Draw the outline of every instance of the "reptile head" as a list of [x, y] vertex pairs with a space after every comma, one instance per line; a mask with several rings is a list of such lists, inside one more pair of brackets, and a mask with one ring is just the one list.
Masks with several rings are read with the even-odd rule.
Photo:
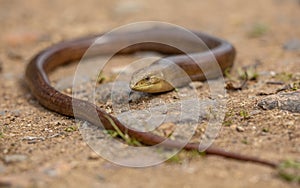
[[165, 79], [161, 70], [157, 70], [154, 68], [150, 68], [148, 67], [137, 71], [133, 74], [131, 79], [130, 86], [132, 90], [150, 93], [157, 93], [169, 91], [175, 88], [167, 81]]

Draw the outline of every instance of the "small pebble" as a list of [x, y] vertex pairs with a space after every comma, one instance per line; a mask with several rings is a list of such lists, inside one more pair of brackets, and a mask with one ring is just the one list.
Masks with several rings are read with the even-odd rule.
[[72, 89], [70, 88], [68, 88], [64, 91], [68, 94], [72, 94]]
[[[20, 117], [21, 113], [21, 111], [19, 110], [14, 110], [13, 112], [12, 110], [12, 115], [15, 117]], [[17, 101], [18, 103], [18, 100]]]
[[6, 155], [4, 158], [4, 162], [7, 163], [13, 163], [25, 161], [27, 158], [27, 156], [25, 155], [19, 154], [15, 154], [13, 155]]
[[243, 127], [239, 126], [237, 126], [236, 129], [238, 132], [244, 132], [245, 130]]
[[5, 110], [1, 110], [0, 113], [0, 115], [4, 116], [6, 113], [6, 111]]
[[292, 39], [288, 40], [283, 46], [283, 49], [289, 51], [293, 51], [300, 50], [300, 40], [298, 39]]
[[36, 143], [38, 141], [43, 141], [46, 139], [43, 137], [37, 137], [27, 136], [21, 139], [24, 141], [28, 141], [28, 143]]
[[57, 176], [58, 173], [57, 173], [56, 169], [48, 168], [50, 169], [45, 169], [44, 172], [45, 174], [51, 177], [53, 177]]
[[276, 77], [276, 72], [272, 71], [270, 71], [270, 76], [274, 77], [275, 75]]
[[201, 82], [192, 82], [188, 84], [190, 85], [189, 86], [193, 89], [198, 89], [202, 87], [203, 87], [203, 83]]
[[255, 110], [251, 111], [249, 115], [251, 116], [256, 115], [261, 113], [261, 111], [259, 110]]
[[297, 123], [293, 121], [288, 121], [284, 123], [284, 125], [289, 126], [293, 126]]
[[[55, 134], [54, 134], [48, 137], [49, 138], [53, 138], [61, 136], [62, 134], [57, 133]], [[51, 132], [53, 132], [52, 129]], [[49, 130], [49, 132], [50, 132], [50, 131]]]
[[7, 53], [8, 58], [10, 58], [12, 60], [22, 60], [23, 59], [23, 55], [18, 52], [14, 50], [9, 50]]
[[236, 130], [237, 126], [236, 124], [232, 124], [231, 126], [230, 124], [230, 128], [233, 130]]
[[93, 152], [91, 152], [88, 157], [89, 160], [96, 160], [100, 158], [100, 157], [97, 153]]
[[51, 123], [53, 124], [51, 125], [58, 126], [62, 124], [60, 121], [55, 121]]

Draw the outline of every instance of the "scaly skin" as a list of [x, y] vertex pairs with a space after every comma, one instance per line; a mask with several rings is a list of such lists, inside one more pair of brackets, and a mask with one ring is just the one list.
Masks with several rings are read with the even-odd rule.
[[[76, 108], [78, 112], [75, 117], [86, 120], [95, 125], [102, 125], [107, 129], [113, 129], [115, 125], [124, 133], [147, 145], [154, 145], [164, 141], [163, 145], [167, 148], [181, 148], [182, 143], [168, 139], [146, 132], [139, 132], [128, 128], [118, 121], [118, 119], [108, 114], [92, 103], [70, 97], [56, 90], [51, 85], [47, 74], [59, 66], [81, 58], [90, 45], [100, 36], [93, 36], [70, 41], [59, 43], [50, 47], [39, 53], [31, 60], [26, 69], [25, 77], [27, 84], [31, 91], [33, 96], [47, 109], [54, 111], [63, 115], [74, 117], [73, 108]], [[127, 54], [139, 51], [143, 51], [147, 50], [160, 52], [166, 54], [173, 54], [169, 58], [183, 68], [192, 79], [203, 79], [203, 74], [187, 56], [177, 54], [181, 53], [175, 48], [161, 44], [148, 42], [150, 43], [142, 43], [128, 47], [120, 51], [119, 54]], [[131, 41], [131, 39], [152, 37], [158, 40], [162, 37], [171, 36], [176, 37], [177, 34], [171, 30], [157, 29], [149, 29], [142, 32], [136, 32], [120, 33], [106, 38], [105, 42], [98, 44], [97, 51], [98, 55], [108, 53], [114, 49], [113, 46], [121, 44], [125, 44]], [[197, 32], [194, 33], [204, 41], [213, 52], [222, 70], [232, 66], [235, 53], [234, 48], [228, 43], [211, 36]], [[208, 155], [217, 155], [243, 161], [249, 161], [277, 168], [277, 164], [272, 162], [253, 157], [226, 151], [211, 146], [204, 152]], [[199, 143], [188, 143], [183, 147], [187, 150], [198, 150]], [[197, 59], [199, 62], [209, 66], [208, 61], [211, 58]], [[200, 57], [208, 57], [205, 52], [193, 53]], [[96, 110], [98, 117], [92, 115]], [[171, 73], [167, 70], [165, 74]], [[220, 75], [211, 75], [213, 77]]]

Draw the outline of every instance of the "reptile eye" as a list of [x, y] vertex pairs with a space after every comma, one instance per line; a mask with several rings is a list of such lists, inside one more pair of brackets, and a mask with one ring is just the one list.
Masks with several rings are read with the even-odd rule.
[[145, 78], [146, 81], [150, 81], [150, 76], [148, 76], [146, 77]]

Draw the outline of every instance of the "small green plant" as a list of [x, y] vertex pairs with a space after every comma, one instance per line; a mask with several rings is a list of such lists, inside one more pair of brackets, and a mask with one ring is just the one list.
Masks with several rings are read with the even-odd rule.
[[230, 120], [225, 120], [223, 123], [223, 125], [228, 127], [232, 125], [233, 122]]
[[245, 110], [241, 110], [240, 112], [240, 116], [244, 119], [249, 119], [250, 117], [249, 113]]
[[176, 154], [172, 156], [172, 157], [167, 160], [167, 162], [174, 163], [180, 163], [181, 162], [181, 158], [179, 157], [179, 153]]
[[228, 68], [226, 69], [225, 69], [224, 73], [225, 77], [226, 77], [230, 80], [234, 81], [238, 81], [235, 77], [234, 79], [234, 75], [233, 77], [230, 72], [231, 70], [232, 69]]
[[102, 131], [106, 134], [107, 134], [114, 138], [118, 136], [118, 135], [117, 131], [113, 130], [106, 130]]
[[225, 118], [229, 118], [234, 116], [234, 112], [231, 111], [227, 111], [225, 114]]
[[292, 160], [288, 160], [283, 162], [279, 165], [278, 172], [279, 176], [285, 180], [289, 182], [296, 182], [300, 183], [300, 162], [297, 162]]
[[262, 131], [263, 132], [267, 133], [268, 131], [269, 133], [269, 129], [267, 128], [263, 128]]
[[191, 150], [193, 151], [187, 151], [188, 156], [191, 158], [197, 157], [198, 156], [202, 154], [200, 152], [196, 150]]
[[174, 155], [166, 161], [173, 163], [181, 163], [183, 158], [186, 158], [191, 159], [200, 155], [201, 155], [203, 154], [196, 150], [188, 151], [184, 151], [184, 150]]
[[205, 151], [201, 151], [203, 152], [198, 152], [200, 156], [205, 157], [206, 155]]
[[246, 145], [250, 144], [249, 143], [249, 141], [245, 138], [242, 140], [241, 141], [242, 143]]
[[226, 126], [231, 126], [233, 122], [232, 121], [232, 117], [234, 116], [234, 112], [230, 111], [227, 111], [225, 114], [225, 120], [223, 121], [223, 125]]
[[292, 84], [292, 88], [291, 89], [295, 91], [299, 89], [300, 89], [300, 82], [296, 83], [294, 83]]
[[134, 138], [132, 138], [127, 134], [122, 132], [115, 123], [110, 117], [106, 115], [105, 117], [108, 119], [112, 126], [115, 130], [112, 131], [116, 132], [114, 134], [111, 130], [110, 133], [114, 135], [113, 137], [120, 136], [128, 145], [141, 146], [143, 145], [140, 142]]
[[260, 37], [264, 35], [268, 32], [269, 29], [268, 29], [267, 25], [266, 25], [262, 23], [256, 23], [254, 24], [253, 24], [251, 29], [249, 30], [248, 35], [251, 38], [256, 38]]
[[102, 74], [104, 73], [100, 72], [97, 77], [96, 80], [98, 84], [99, 84], [103, 83], [106, 79], [106, 77]]
[[73, 132], [78, 130], [78, 127], [76, 126], [70, 126], [64, 129], [66, 132]]
[[274, 78], [280, 81], [284, 82], [288, 82], [293, 78], [293, 74], [284, 72], [280, 73], [279, 73], [274, 76]]
[[237, 70], [240, 78], [243, 80], [257, 80], [258, 76], [258, 74], [256, 70], [255, 66], [250, 66], [246, 68], [241, 69], [243, 68], [240, 68]]

